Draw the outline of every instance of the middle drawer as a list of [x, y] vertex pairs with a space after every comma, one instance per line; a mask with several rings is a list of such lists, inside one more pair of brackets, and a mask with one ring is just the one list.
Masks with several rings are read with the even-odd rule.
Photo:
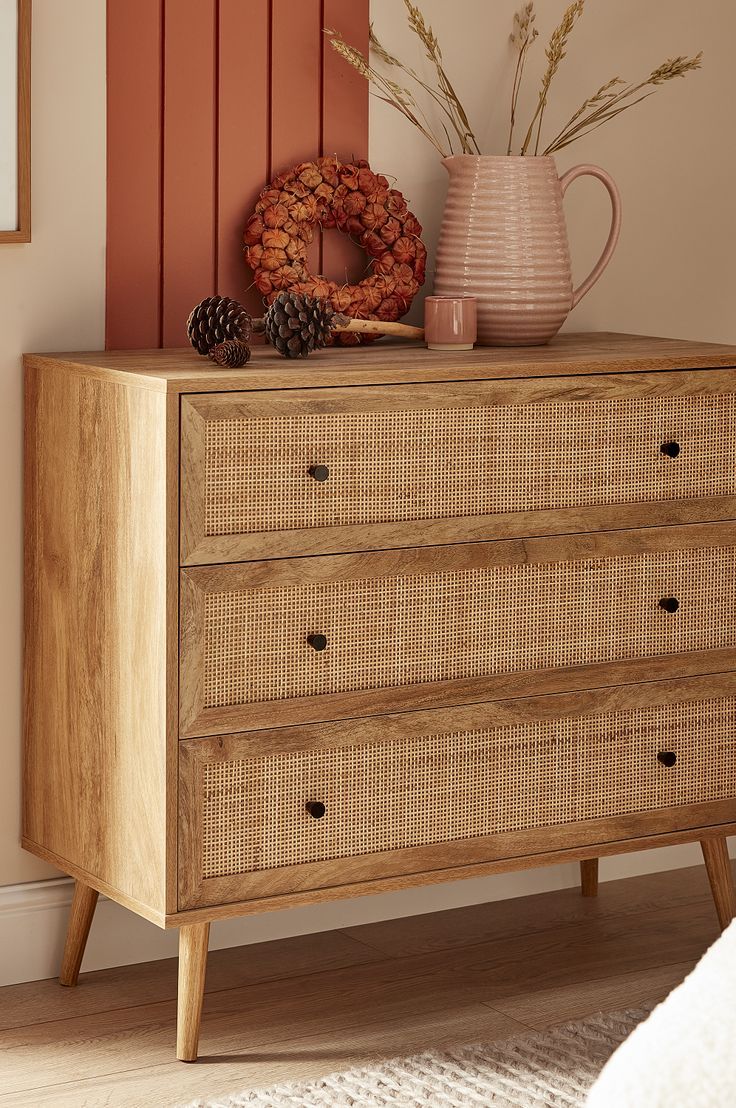
[[530, 691], [551, 691], [724, 670], [734, 665], [736, 641], [736, 524], [715, 524], [285, 560], [185, 569], [181, 575], [181, 634], [180, 731], [186, 737], [526, 694]]

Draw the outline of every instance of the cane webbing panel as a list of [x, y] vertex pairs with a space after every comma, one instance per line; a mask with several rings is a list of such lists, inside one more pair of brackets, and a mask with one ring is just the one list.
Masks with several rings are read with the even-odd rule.
[[[540, 564], [518, 564], [463, 570], [209, 593], [204, 600], [204, 707], [217, 707], [408, 685], [736, 646], [736, 547], [726, 547]], [[310, 633], [325, 633], [329, 647], [318, 653], [305, 641]], [[659, 608], [660, 597], [679, 598], [680, 609], [672, 615]]]
[[[202, 766], [202, 877], [207, 878], [452, 841], [736, 796], [736, 698], [724, 698], [488, 729], [447, 733], [384, 743], [209, 763]], [[307, 801], [324, 802], [325, 817], [315, 821], [306, 810]], [[658, 751], [674, 751], [678, 758], [670, 769], [657, 760]]]
[[[344, 413], [210, 420], [205, 423], [205, 533], [209, 536], [354, 524], [457, 517], [569, 507], [679, 499], [736, 494], [736, 395], [634, 397], [602, 401]], [[330, 478], [322, 484], [309, 477], [308, 468], [316, 463], [329, 466]], [[659, 446], [672, 439], [683, 447], [677, 459], [664, 457]]]

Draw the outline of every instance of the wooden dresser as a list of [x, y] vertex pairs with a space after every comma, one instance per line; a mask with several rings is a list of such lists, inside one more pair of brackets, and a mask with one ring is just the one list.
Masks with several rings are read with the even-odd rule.
[[735, 912], [725, 836], [736, 827], [736, 348], [616, 335], [578, 335], [542, 348], [449, 354], [391, 345], [325, 352], [294, 364], [261, 347], [246, 370], [222, 371], [190, 352], [78, 354], [26, 357], [26, 526], [25, 847], [77, 879], [61, 982], [75, 984], [99, 891], [163, 927], [180, 927], [179, 1058], [196, 1058], [210, 920], [568, 860], [581, 860], [583, 892], [596, 892], [598, 856], [700, 839], [722, 926]]

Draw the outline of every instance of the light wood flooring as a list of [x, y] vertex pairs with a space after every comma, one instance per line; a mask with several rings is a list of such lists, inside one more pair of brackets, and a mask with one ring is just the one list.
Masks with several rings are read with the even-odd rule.
[[199, 1062], [192, 1066], [175, 1062], [176, 961], [169, 960], [83, 974], [77, 989], [62, 989], [55, 980], [0, 988], [0, 1105], [169, 1107], [203, 1096], [309, 1077], [349, 1067], [376, 1055], [404, 1054], [433, 1047], [506, 1037], [581, 1017], [596, 1010], [611, 1010], [661, 998], [682, 979], [719, 932], [703, 866], [604, 884], [597, 899], [585, 899], [574, 889], [211, 953], [209, 963]]

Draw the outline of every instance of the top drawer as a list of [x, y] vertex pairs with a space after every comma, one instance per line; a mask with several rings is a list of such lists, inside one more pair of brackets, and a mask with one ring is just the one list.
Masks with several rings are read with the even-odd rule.
[[[676, 523], [733, 516], [734, 503], [713, 501], [736, 496], [736, 375], [724, 370], [412, 386], [300, 390], [268, 393], [204, 394], [182, 398], [181, 552], [183, 564], [233, 561], [309, 553], [442, 543], [525, 534], [604, 529], [648, 523]], [[692, 501], [701, 499], [700, 514]], [[635, 505], [648, 504], [645, 514]]]

